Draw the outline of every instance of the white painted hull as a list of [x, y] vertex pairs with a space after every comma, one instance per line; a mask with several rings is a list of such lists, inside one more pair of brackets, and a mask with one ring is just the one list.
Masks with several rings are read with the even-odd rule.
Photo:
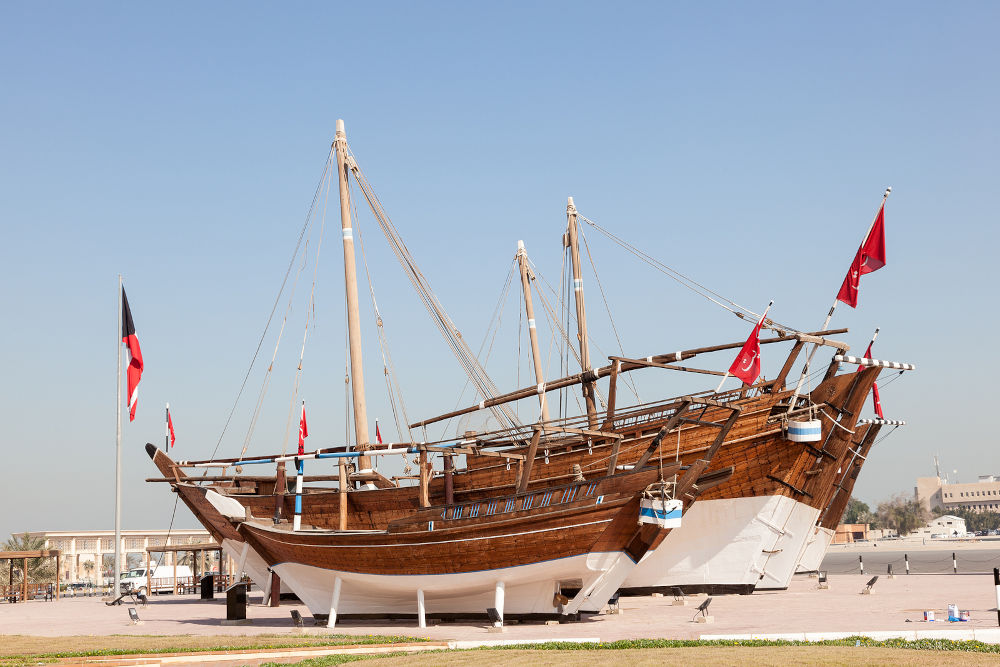
[[[247, 552], [247, 557], [243, 569], [257, 587], [261, 590], [266, 590], [268, 578], [267, 564], [262, 557], [250, 547]], [[230, 539], [224, 539], [222, 545], [224, 552], [238, 564], [240, 560], [245, 543]], [[282, 580], [281, 585], [281, 593], [289, 593], [294, 591]], [[241, 573], [235, 573], [237, 577]]]
[[804, 572], [810, 572], [819, 570], [825, 557], [827, 551], [833, 539], [835, 531], [819, 526], [815, 526], [798, 565], [797, 571]]
[[[600, 610], [634, 566], [631, 560], [619, 551], [576, 556], [515, 567], [466, 573], [431, 575], [381, 575], [340, 572], [292, 562], [278, 564], [273, 567], [314, 615], [331, 613], [336, 579], [342, 580], [335, 610], [336, 616], [359, 614], [418, 615], [418, 591], [423, 591], [426, 614], [485, 614], [488, 608], [497, 606], [496, 583], [504, 583], [502, 612], [505, 617], [513, 615], [573, 613], [574, 601], [579, 611], [595, 612]], [[555, 598], [562, 581], [568, 586], [578, 586], [583, 580], [582, 594], [563, 609]]]
[[788, 586], [805, 542], [809, 528], [814, 525], [818, 512], [807, 505], [783, 496], [761, 496], [746, 498], [699, 500], [685, 513], [682, 526], [672, 531], [656, 549], [645, 556], [624, 582], [625, 589], [658, 588], [677, 586], [697, 589], [722, 588], [750, 591], [754, 586], [765, 588], [784, 588]]

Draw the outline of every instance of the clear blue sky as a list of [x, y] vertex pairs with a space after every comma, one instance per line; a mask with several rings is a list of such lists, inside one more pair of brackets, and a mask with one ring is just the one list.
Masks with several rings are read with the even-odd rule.
[[[171, 401], [178, 431], [177, 458], [202, 458], [215, 447], [284, 274], [340, 117], [359, 161], [438, 294], [475, 348], [481, 339], [520, 238], [548, 280], [558, 284], [565, 201], [658, 258], [748, 307], [761, 308], [773, 297], [775, 319], [805, 329], [818, 328], [887, 185], [894, 186], [886, 211], [889, 264], [862, 280], [860, 308], [840, 307], [832, 325], [852, 328], [846, 338], [860, 353], [875, 326], [883, 327], [876, 356], [918, 364], [918, 371], [883, 387], [886, 415], [910, 423], [875, 448], [856, 490], [869, 503], [912, 488], [915, 476], [931, 474], [933, 453], [963, 481], [1000, 470], [992, 423], [996, 278], [998, 138], [996, 3], [518, 3], [122, 3], [0, 3], [0, 60], [5, 63], [0, 105], [0, 292], [2, 296], [0, 430], [4, 464], [0, 537], [19, 530], [108, 529], [113, 525], [116, 280], [123, 273], [146, 363], [137, 418], [125, 434], [124, 528], [165, 527], [174, 502], [166, 487], [142, 482], [155, 473], [141, 445], [162, 442], [163, 403]], [[590, 231], [591, 244], [627, 353], [636, 356], [745, 338], [749, 326], [645, 267]], [[454, 408], [465, 379], [417, 303], [368, 215], [360, 218], [410, 420]], [[302, 379], [313, 446], [341, 443], [344, 431], [342, 262], [337, 234], [327, 235], [320, 261], [316, 308]], [[280, 451], [311, 284], [312, 264], [303, 274], [251, 452]], [[514, 386], [517, 351], [514, 298], [489, 366], [503, 388]], [[366, 362], [372, 415], [390, 421], [370, 315], [366, 315]], [[238, 454], [263, 377], [256, 368], [219, 453]], [[587, 277], [589, 310], [604, 354], [615, 353], [595, 282]], [[685, 377], [675, 394], [709, 387]], [[781, 359], [765, 351], [765, 376]], [[177, 525], [195, 523], [182, 508]], [[720, 370], [731, 360], [705, 360]], [[273, 334], [261, 350], [270, 359]]]

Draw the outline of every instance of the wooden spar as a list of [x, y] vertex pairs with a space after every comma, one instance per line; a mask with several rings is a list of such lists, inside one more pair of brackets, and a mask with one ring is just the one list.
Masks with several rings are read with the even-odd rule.
[[581, 266], [577, 222], [577, 211], [572, 197], [568, 197], [567, 216], [568, 222], [567, 239], [570, 250], [573, 276], [573, 285], [575, 300], [582, 375], [585, 379], [581, 383], [582, 391], [586, 406], [588, 422], [591, 429], [597, 429], [596, 400], [595, 402], [596, 387], [595, 378], [590, 377], [589, 373], [591, 369]]
[[531, 473], [534, 460], [536, 455], [542, 432], [541, 427], [536, 427], [534, 431], [522, 466], [519, 466], [519, 478], [517, 484], [517, 493], [524, 493], [527, 489]]
[[419, 501], [420, 507], [430, 507], [429, 497], [430, 465], [428, 458], [428, 452], [424, 450], [419, 453], [419, 474], [420, 478], [419, 485]]
[[347, 530], [348, 491], [348, 480], [346, 462], [343, 458], [338, 460], [339, 484], [339, 530]]
[[523, 242], [519, 240], [517, 255], [525, 304], [533, 362], [541, 413], [541, 421], [544, 423], [549, 421], [549, 414], [545, 392], [544, 374], [542, 368], [531, 294], [529, 270], [527, 256]]
[[443, 456], [444, 474], [444, 482], [445, 500], [446, 504], [450, 505], [454, 503], [454, 495], [453, 478], [454, 468], [453, 457], [450, 453]]
[[611, 365], [611, 371], [609, 383], [607, 406], [606, 424], [609, 425], [613, 423], [615, 412], [617, 392], [617, 381], [621, 364], [617, 361], [613, 361]]
[[[411, 424], [412, 429], [473, 412], [488, 407], [523, 399], [537, 393], [537, 387], [528, 387], [492, 398], [470, 407], [453, 411], [425, 420]], [[692, 349], [647, 357], [645, 361], [659, 363], [687, 360], [697, 355], [742, 347], [745, 341]], [[845, 333], [849, 330], [845, 328], [805, 334], [801, 333], [791, 333], [759, 341], [762, 345], [797, 340], [801, 337], [808, 336], [820, 341], [819, 344], [840, 349], [850, 349], [846, 343], [825, 338], [816, 338], [816, 333], [834, 334]], [[620, 364], [616, 372], [626, 372], [646, 367], [646, 364], [613, 361], [609, 365], [592, 370], [596, 379], [610, 375], [616, 364]], [[583, 374], [579, 373], [545, 383], [544, 391], [550, 391], [574, 385], [583, 381]]]
[[695, 373], [700, 374], [706, 374], [718, 376], [724, 376], [724, 372], [686, 367], [634, 359], [623, 357], [611, 356], [609, 359], [622, 361], [644, 367], [651, 367]]
[[[357, 450], [367, 449], [369, 443], [366, 411], [357, 282], [348, 178], [350, 168], [343, 120], [337, 119], [334, 146], [336, 155], [339, 186], [345, 273], [345, 289], [347, 303], [352, 395]], [[369, 457], [362, 456], [359, 460], [359, 469], [371, 468], [371, 463]]]
[[801, 340], [794, 345], [787, 358], [776, 379], [771, 382], [772, 391], [779, 391], [783, 389], [788, 375], [803, 346], [806, 344]]
[[670, 431], [674, 429], [682, 418], [683, 414], [692, 403], [692, 399], [688, 398], [683, 400], [669, 420], [660, 430], [650, 442], [646, 450], [634, 465], [634, 469], [641, 469], [648, 461], [652, 455], [659, 447], [662, 440]]

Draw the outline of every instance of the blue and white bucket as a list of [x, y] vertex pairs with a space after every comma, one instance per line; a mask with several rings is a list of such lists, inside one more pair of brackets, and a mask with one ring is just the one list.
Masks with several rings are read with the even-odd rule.
[[803, 420], [801, 421], [789, 421], [787, 431], [787, 439], [793, 442], [816, 442], [821, 440], [821, 424], [820, 420]]
[[681, 527], [682, 501], [678, 499], [640, 499], [639, 524], [655, 524], [662, 528], [674, 528]]

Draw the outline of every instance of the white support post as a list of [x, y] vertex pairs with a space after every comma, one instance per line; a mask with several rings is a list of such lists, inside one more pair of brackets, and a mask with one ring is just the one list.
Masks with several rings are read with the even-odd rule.
[[500, 620], [494, 624], [497, 627], [503, 627], [505, 594], [505, 585], [503, 581], [496, 582], [495, 595], [495, 607], [500, 616]]
[[266, 607], [271, 606], [270, 601], [270, 595], [272, 584], [273, 579], [271, 570], [268, 567], [266, 574], [266, 583], [263, 595], [262, 606]]
[[341, 592], [342, 580], [338, 575], [335, 579], [331, 600], [330, 612], [329, 613], [327, 627], [332, 630], [335, 626], [337, 617], [337, 609]]
[[417, 595], [418, 619], [418, 628], [426, 628], [426, 616], [424, 590], [418, 588]]

